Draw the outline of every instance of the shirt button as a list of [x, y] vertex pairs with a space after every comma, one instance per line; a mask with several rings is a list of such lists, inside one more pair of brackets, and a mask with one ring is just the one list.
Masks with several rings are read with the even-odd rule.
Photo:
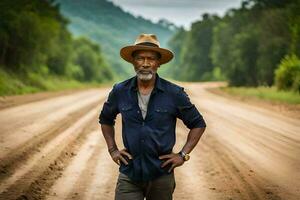
[[140, 113], [139, 109], [137, 112], [138, 113]]
[[145, 142], [144, 138], [143, 140], [142, 138], [141, 142]]

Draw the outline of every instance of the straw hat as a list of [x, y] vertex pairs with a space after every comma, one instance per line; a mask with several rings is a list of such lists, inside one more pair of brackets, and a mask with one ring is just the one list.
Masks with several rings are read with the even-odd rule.
[[159, 58], [160, 64], [164, 64], [168, 62], [173, 58], [174, 54], [170, 50], [162, 48], [160, 48], [160, 44], [157, 38], [154, 34], [140, 34], [137, 38], [134, 44], [134, 45], [127, 46], [123, 47], [120, 51], [120, 56], [125, 60], [128, 62], [132, 63], [133, 61], [133, 57], [132, 55], [134, 51], [141, 50], [151, 50], [157, 52], [161, 55], [161, 56], [160, 60]]

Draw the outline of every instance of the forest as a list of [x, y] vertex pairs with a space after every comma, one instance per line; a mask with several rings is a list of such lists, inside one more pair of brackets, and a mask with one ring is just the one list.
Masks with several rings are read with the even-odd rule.
[[228, 10], [224, 17], [207, 14], [202, 15], [202, 20], [193, 23], [190, 30], [180, 29], [168, 43], [177, 56], [173, 68], [169, 71], [173, 77], [183, 81], [198, 81], [227, 80], [230, 86], [270, 86], [275, 85], [280, 89], [300, 92], [300, 12], [300, 0], [289, 0], [285, 1], [275, 0], [244, 0], [240, 8]]
[[84, 84], [95, 83], [106, 83], [126, 78], [132, 75], [133, 69], [119, 57], [119, 48], [132, 43], [140, 32], [151, 32], [158, 35], [163, 47], [171, 48], [175, 55], [175, 59], [159, 70], [164, 77], [182, 81], [227, 81], [230, 86], [244, 86], [248, 87], [267, 86], [275, 86], [279, 89], [293, 91], [299, 93], [300, 89], [300, 0], [244, 0], [239, 8], [229, 9], [223, 17], [211, 14], [203, 14], [202, 19], [194, 22], [189, 30], [177, 27], [169, 21], [164, 20], [154, 23], [139, 16], [134, 16], [108, 1], [58, 0], [1, 0], [0, 8], [0, 94], [15, 94], [57, 89], [80, 87]]
[[[50, 77], [55, 77], [50, 85], [50, 87], [58, 87], [57, 81], [61, 79], [68, 80], [74, 80], [80, 82], [95, 82], [100, 83], [113, 79], [113, 74], [102, 55], [102, 51], [99, 45], [86, 38], [74, 38], [67, 28], [69, 21], [60, 14], [59, 6], [50, 1], [32, 0], [3, 0], [0, 4], [0, 71], [1, 75], [0, 84], [1, 93], [7, 93], [15, 87], [20, 89], [25, 88], [32, 91], [48, 89], [50, 83], [46, 81]], [[20, 93], [20, 91], [15, 92]]]
[[0, 4], [0, 94], [16, 94], [41, 91], [46, 90], [58, 90], [84, 86], [106, 83], [129, 77], [133, 74], [133, 69], [119, 57], [119, 49], [123, 46], [133, 43], [137, 35], [142, 32], [152, 32], [159, 35], [163, 47], [175, 31], [176, 27], [171, 23], [166, 20], [161, 20], [156, 23], [138, 16], [134, 16], [108, 1], [88, 0], [90, 1], [78, 0], [71, 1], [65, 0], [2, 0]]

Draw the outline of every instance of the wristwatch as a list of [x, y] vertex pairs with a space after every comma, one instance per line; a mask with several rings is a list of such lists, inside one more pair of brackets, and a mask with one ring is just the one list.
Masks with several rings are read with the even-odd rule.
[[184, 152], [185, 151], [180, 151], [178, 154], [182, 157], [184, 161], [188, 161], [190, 159], [190, 155]]

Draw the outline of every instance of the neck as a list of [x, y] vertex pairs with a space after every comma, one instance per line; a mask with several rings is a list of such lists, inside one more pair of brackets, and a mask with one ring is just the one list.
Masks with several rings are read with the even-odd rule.
[[152, 89], [154, 87], [156, 78], [156, 73], [151, 80], [147, 81], [143, 81], [139, 79], [137, 79], [137, 84], [139, 89], [141, 90], [145, 90]]

